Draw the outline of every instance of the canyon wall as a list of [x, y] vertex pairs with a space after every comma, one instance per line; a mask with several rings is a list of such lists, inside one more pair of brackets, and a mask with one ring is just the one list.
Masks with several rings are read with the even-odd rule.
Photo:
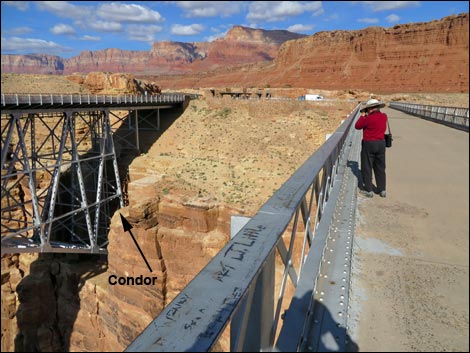
[[322, 32], [310, 37], [285, 43], [280, 48], [273, 71], [280, 74], [271, 80], [273, 85], [286, 84], [304, 87], [312, 86], [327, 89], [337, 88], [339, 84], [361, 89], [399, 92], [404, 91], [421, 91], [425, 89], [436, 91], [468, 91], [469, 77], [469, 13], [462, 15], [449, 17], [442, 20], [423, 23], [399, 25], [389, 28], [372, 27], [359, 31], [340, 31]]
[[2, 55], [1, 68], [2, 72], [49, 74], [62, 74], [87, 73], [96, 71], [153, 74], [182, 73], [200, 70], [204, 71], [219, 67], [233, 64], [250, 63], [262, 60], [270, 60], [275, 56], [280, 45], [285, 41], [304, 37], [305, 35], [279, 30], [270, 31], [239, 26], [234, 26], [227, 34], [225, 38], [221, 38], [211, 42], [200, 42], [190, 43], [163, 41], [154, 43], [150, 51], [134, 51], [115, 48], [93, 51], [84, 51], [68, 60], [59, 57], [39, 54], [19, 55]]
[[30, 74], [61, 74], [64, 70], [64, 59], [58, 56], [39, 54], [17, 55], [7, 55], [1, 54], [1, 73], [12, 72]]

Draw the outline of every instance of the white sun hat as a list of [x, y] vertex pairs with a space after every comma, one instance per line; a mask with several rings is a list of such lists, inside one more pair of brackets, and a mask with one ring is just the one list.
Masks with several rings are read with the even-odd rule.
[[365, 104], [363, 103], [360, 111], [362, 112], [367, 109], [369, 108], [376, 107], [381, 108], [385, 107], [385, 103], [380, 101], [376, 99], [369, 99]]

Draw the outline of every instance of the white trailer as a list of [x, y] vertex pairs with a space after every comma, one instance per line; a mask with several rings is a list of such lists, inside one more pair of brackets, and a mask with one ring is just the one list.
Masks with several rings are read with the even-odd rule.
[[323, 96], [315, 94], [306, 94], [305, 96], [305, 100], [311, 101], [315, 101], [322, 100], [325, 98]]

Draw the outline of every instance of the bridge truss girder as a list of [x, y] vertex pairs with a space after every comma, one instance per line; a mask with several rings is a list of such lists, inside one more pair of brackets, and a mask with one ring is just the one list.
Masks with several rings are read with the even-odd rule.
[[90, 111], [67, 110], [62, 112], [13, 112], [6, 114], [2, 112], [1, 127], [1, 219], [2, 253], [43, 252], [105, 253], [112, 209], [123, 205], [123, 201], [117, 162], [108, 110]]

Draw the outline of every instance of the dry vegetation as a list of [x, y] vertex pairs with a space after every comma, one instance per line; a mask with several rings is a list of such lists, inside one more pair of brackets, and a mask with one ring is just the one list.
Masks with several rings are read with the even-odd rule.
[[[211, 97], [207, 90], [187, 90], [188, 93], [203, 93], [201, 99], [192, 101], [186, 110], [162, 135], [153, 145], [147, 153], [134, 161], [137, 168], [160, 176], [162, 194], [179, 193], [185, 198], [196, 198], [203, 202], [228, 204], [248, 213], [256, 211], [267, 199], [325, 140], [326, 134], [333, 132], [358, 102], [366, 100], [374, 93], [357, 90], [331, 91], [288, 88], [280, 89], [270, 88], [272, 96], [294, 98], [302, 94], [316, 92], [327, 98], [322, 102], [309, 102], [293, 100], [234, 100], [227, 97], [221, 99]], [[3, 93], [88, 93], [82, 86], [61, 76], [2, 74], [1, 87]], [[468, 106], [468, 94], [396, 94], [378, 97], [386, 101], [399, 100], [428, 104], [452, 106]]]
[[326, 134], [333, 132], [352, 109], [352, 104], [344, 102], [338, 108], [337, 104], [290, 101], [238, 101], [230, 99], [211, 99], [193, 100], [186, 111], [161, 137], [146, 154], [135, 161], [142, 166], [147, 166], [150, 173], [158, 173], [162, 178], [163, 193], [186, 192], [188, 198], [196, 194], [201, 201], [228, 204], [249, 212], [255, 211], [325, 140]]

